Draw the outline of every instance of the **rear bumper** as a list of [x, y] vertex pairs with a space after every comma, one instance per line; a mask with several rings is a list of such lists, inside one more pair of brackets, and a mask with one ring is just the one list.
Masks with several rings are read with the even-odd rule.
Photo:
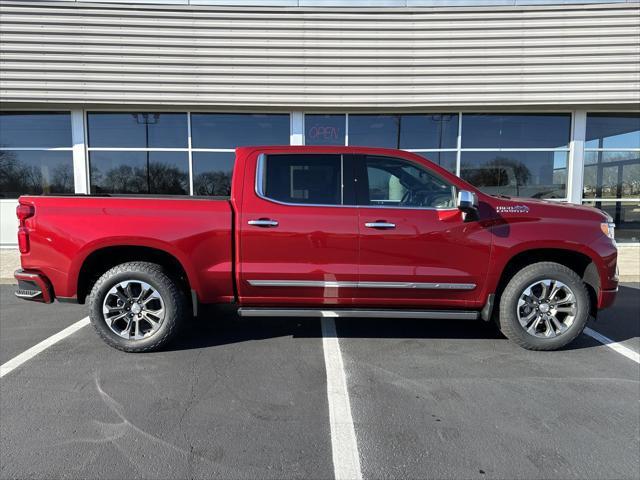
[[54, 299], [53, 289], [51, 288], [51, 284], [45, 276], [39, 273], [22, 270], [17, 270], [14, 274], [14, 276], [18, 282], [18, 287], [15, 293], [16, 297], [26, 300], [44, 303], [52, 303]]
[[605, 290], [600, 289], [598, 300], [598, 310], [604, 309], [610, 307], [614, 303], [618, 290], [617, 286], [615, 289]]

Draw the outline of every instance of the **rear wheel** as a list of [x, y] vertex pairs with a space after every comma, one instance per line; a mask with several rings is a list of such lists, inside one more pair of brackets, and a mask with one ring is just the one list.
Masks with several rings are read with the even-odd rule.
[[114, 267], [101, 276], [94, 286], [89, 298], [91, 322], [98, 333], [109, 346], [128, 352], [146, 352], [160, 349], [172, 340], [187, 317], [185, 295], [176, 284], [166, 273], [160, 265], [147, 262], [129, 262]]
[[581, 278], [572, 270], [560, 264], [549, 262], [540, 262], [524, 268], [515, 274], [508, 283], [501, 295], [498, 323], [501, 330], [507, 337], [522, 347], [532, 350], [553, 350], [563, 347], [575, 339], [583, 330], [589, 318], [589, 295]]

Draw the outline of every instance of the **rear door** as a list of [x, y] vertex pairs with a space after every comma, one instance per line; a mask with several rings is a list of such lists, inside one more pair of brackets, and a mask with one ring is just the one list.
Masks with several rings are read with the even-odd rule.
[[462, 214], [456, 207], [454, 186], [420, 163], [401, 158], [371, 155], [362, 155], [356, 161], [359, 213], [360, 251], [360, 281], [355, 302], [360, 305], [383, 306], [438, 306], [467, 307], [479, 300], [479, 293], [487, 272], [491, 245], [491, 234], [478, 222], [464, 222]]
[[353, 188], [345, 189], [344, 184], [354, 177], [345, 178], [343, 155], [318, 153], [282, 153], [261, 155], [248, 159], [246, 172], [256, 172], [245, 176], [239, 222], [239, 297], [244, 305], [351, 305], [358, 278], [358, 216]]

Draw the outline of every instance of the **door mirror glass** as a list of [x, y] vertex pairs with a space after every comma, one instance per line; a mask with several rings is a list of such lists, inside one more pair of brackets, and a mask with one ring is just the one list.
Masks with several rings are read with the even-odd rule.
[[478, 210], [478, 202], [477, 195], [471, 191], [463, 190], [458, 192], [457, 203], [457, 208], [465, 214], [464, 221], [471, 221], [479, 219]]

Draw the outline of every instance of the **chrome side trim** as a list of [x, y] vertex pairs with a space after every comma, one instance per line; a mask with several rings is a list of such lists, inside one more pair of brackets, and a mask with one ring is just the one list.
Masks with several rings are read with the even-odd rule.
[[337, 288], [358, 288], [358, 282], [350, 282], [344, 281], [340, 282], [336, 281], [307, 281], [285, 280], [248, 280], [248, 282], [251, 286], [262, 287], [298, 287]]
[[251, 308], [243, 307], [238, 310], [238, 315], [246, 317], [317, 317], [344, 318], [394, 318], [417, 319], [451, 319], [474, 320], [478, 318], [480, 312], [474, 311], [448, 310], [439, 311], [415, 310], [390, 310], [368, 309], [339, 309], [335, 310], [313, 309], [277, 308]]
[[413, 282], [369, 282], [347, 281], [315, 281], [293, 280], [248, 280], [249, 285], [257, 287], [293, 287], [336, 288], [370, 288], [407, 289], [424, 289], [447, 290], [472, 290], [477, 287], [475, 283], [435, 283]]

